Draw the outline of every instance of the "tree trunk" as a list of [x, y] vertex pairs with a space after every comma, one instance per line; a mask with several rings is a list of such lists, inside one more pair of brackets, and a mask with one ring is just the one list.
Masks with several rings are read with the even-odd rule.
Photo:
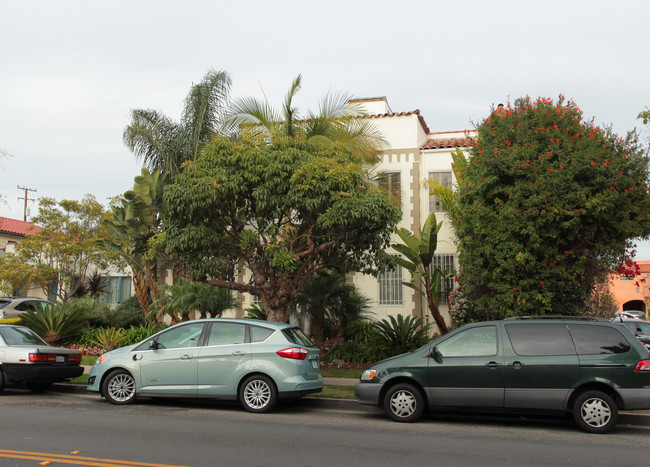
[[142, 271], [133, 269], [134, 278], [133, 278], [135, 293], [136, 297], [140, 305], [144, 315], [146, 316], [148, 312], [149, 306], [147, 287], [146, 281]]

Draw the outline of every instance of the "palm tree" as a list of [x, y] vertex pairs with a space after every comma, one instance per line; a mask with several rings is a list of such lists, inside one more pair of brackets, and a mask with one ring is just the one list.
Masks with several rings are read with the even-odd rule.
[[260, 135], [271, 141], [288, 138], [302, 138], [313, 144], [341, 144], [362, 160], [371, 164], [377, 162], [377, 153], [384, 146], [385, 141], [377, 129], [364, 115], [359, 104], [350, 102], [352, 96], [344, 93], [327, 93], [321, 102], [317, 114], [308, 110], [303, 119], [293, 105], [293, 100], [301, 85], [301, 74], [292, 83], [280, 110], [275, 109], [268, 102], [251, 97], [241, 98], [233, 102], [227, 116], [227, 127], [231, 133], [243, 132], [256, 136]]
[[210, 70], [200, 83], [192, 85], [185, 102], [181, 122], [176, 122], [157, 110], [145, 109], [136, 109], [131, 111], [131, 123], [124, 129], [123, 140], [125, 144], [145, 166], [152, 170], [159, 169], [173, 179], [181, 170], [183, 162], [197, 159], [200, 155], [204, 144], [210, 141], [214, 135], [222, 133], [223, 110], [229, 101], [231, 81], [229, 75], [224, 71]]

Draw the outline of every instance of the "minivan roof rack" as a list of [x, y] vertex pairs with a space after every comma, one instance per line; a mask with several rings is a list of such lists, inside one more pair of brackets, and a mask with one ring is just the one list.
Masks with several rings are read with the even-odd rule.
[[541, 319], [539, 320], [548, 319], [574, 320], [607, 322], [608, 320], [604, 318], [595, 317], [587, 316], [574, 316], [552, 315], [539, 315], [537, 316], [522, 316], [508, 317], [503, 320], [524, 320]]

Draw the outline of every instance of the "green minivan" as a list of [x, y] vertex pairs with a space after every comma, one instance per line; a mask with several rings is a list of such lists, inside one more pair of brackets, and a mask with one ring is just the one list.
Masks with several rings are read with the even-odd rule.
[[650, 356], [648, 350], [626, 329], [605, 320], [563, 317], [527, 317], [469, 324], [437, 339], [416, 351], [373, 364], [365, 370], [354, 391], [360, 403], [383, 407], [392, 419], [399, 422], [411, 422], [420, 418], [426, 408], [513, 412], [528, 412], [571, 413], [578, 426], [586, 432], [603, 433], [613, 430], [618, 418], [618, 410], [650, 409]]

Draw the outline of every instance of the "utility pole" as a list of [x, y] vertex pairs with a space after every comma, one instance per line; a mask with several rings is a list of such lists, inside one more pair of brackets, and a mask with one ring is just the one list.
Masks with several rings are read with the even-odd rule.
[[20, 190], [24, 190], [24, 198], [19, 197], [18, 200], [24, 199], [24, 221], [27, 221], [27, 205], [28, 201], [35, 201], [35, 199], [28, 198], [28, 191], [35, 192], [38, 190], [25, 187], [18, 186], [16, 187]]

